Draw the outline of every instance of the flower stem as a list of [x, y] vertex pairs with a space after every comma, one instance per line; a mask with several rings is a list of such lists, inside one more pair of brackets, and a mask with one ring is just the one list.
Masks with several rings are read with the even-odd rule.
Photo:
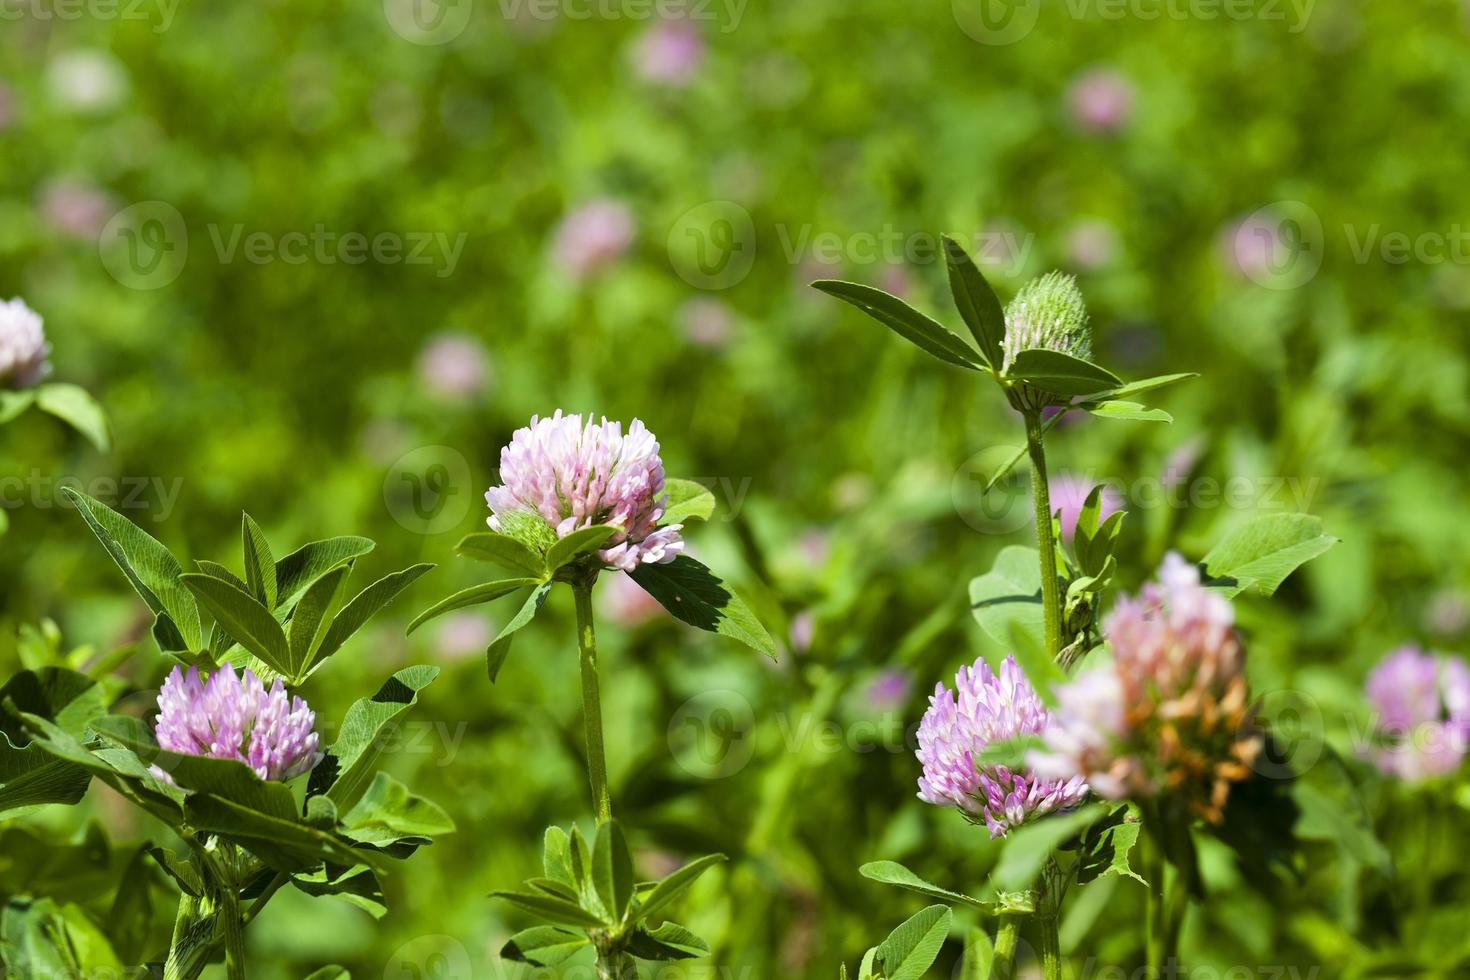
[[1145, 876], [1148, 883], [1146, 921], [1146, 961], [1149, 978], [1161, 978], [1167, 954], [1168, 914], [1164, 883], [1166, 865], [1162, 841], [1162, 829], [1157, 807], [1144, 807]]
[[225, 958], [228, 980], [246, 980], [244, 931], [238, 896], [233, 885], [228, 883], [219, 891], [218, 914], [221, 930], [223, 934]]
[[996, 936], [990, 976], [991, 980], [1012, 980], [1015, 974], [1015, 957], [1020, 925], [1020, 917], [1015, 915], [1003, 915], [1000, 919]]
[[1043, 429], [1039, 409], [1029, 408], [1023, 410], [1026, 430], [1028, 452], [1032, 468], [1031, 479], [1040, 562], [1041, 585], [1045, 628], [1045, 646], [1049, 656], [1057, 657], [1061, 650], [1061, 601], [1056, 559], [1056, 543], [1052, 530], [1052, 511], [1043, 441]]
[[199, 899], [184, 892], [180, 897], [168, 955], [163, 974], [164, 980], [189, 980], [198, 973], [191, 971], [188, 952], [190, 945], [185, 939], [197, 921], [200, 910]]
[[595, 633], [592, 606], [592, 588], [596, 578], [594, 573], [590, 577], [574, 582], [572, 587], [575, 595], [588, 770], [598, 823], [604, 823], [612, 818], [611, 800], [608, 785], [603, 735]]

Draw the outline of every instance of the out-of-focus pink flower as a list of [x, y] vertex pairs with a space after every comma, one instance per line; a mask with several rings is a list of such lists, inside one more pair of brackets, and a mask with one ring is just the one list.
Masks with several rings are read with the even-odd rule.
[[896, 263], [890, 263], [884, 266], [879, 287], [889, 294], [902, 298], [907, 298], [911, 295], [913, 287], [912, 279], [907, 270], [903, 265]]
[[1111, 223], [1098, 219], [1077, 224], [1068, 233], [1066, 239], [1066, 251], [1071, 264], [1083, 270], [1090, 271], [1109, 266], [1115, 259], [1119, 249], [1117, 232]]
[[694, 80], [705, 59], [706, 51], [703, 37], [698, 27], [687, 19], [667, 19], [653, 25], [637, 40], [633, 50], [633, 67], [638, 76], [645, 81], [676, 87], [685, 87]]
[[1221, 249], [1228, 267], [1238, 274], [1257, 281], [1272, 275], [1293, 257], [1293, 251], [1282, 238], [1279, 223], [1258, 214], [1240, 220], [1225, 230], [1221, 237]]
[[45, 338], [42, 318], [18, 297], [7, 301], [0, 301], [0, 389], [7, 387], [24, 388], [35, 384], [50, 374], [49, 353], [51, 349]]
[[42, 189], [40, 208], [44, 221], [59, 232], [80, 239], [96, 239], [116, 209], [112, 198], [95, 185], [78, 180], [61, 179], [49, 183]]
[[597, 555], [606, 564], [629, 572], [642, 563], [668, 563], [684, 548], [679, 523], [658, 527], [666, 506], [665, 477], [657, 440], [637, 418], [624, 435], [621, 423], [603, 419], [600, 423], [575, 415], [565, 416], [559, 408], [551, 418], [533, 418], [529, 426], [518, 430], [500, 455], [500, 477], [504, 483], [487, 491], [486, 498], [493, 515], [487, 520], [491, 529], [513, 531], [515, 516], [533, 515], [546, 523], [556, 537], [565, 537], [579, 528], [610, 523], [620, 528]]
[[831, 552], [831, 542], [829, 534], [822, 529], [814, 528], [802, 532], [796, 541], [798, 551], [805, 562], [814, 567], [824, 565], [827, 561]]
[[[1076, 526], [1087, 497], [1096, 484], [1087, 478], [1062, 471], [1049, 480], [1049, 496], [1053, 512], [1060, 512], [1059, 521], [1064, 542], [1070, 544], [1075, 534]], [[1099, 499], [1099, 521], [1105, 520], [1113, 514], [1124, 509], [1124, 502], [1120, 493], [1110, 484], [1104, 484]]]
[[636, 229], [633, 214], [626, 205], [611, 199], [593, 199], [568, 214], [557, 228], [552, 249], [555, 261], [565, 270], [578, 279], [588, 278], [624, 255], [633, 241]]
[[464, 333], [450, 332], [439, 334], [432, 338], [420, 353], [418, 361], [418, 374], [425, 387], [435, 394], [449, 400], [463, 400], [481, 392], [489, 377], [489, 360], [483, 345], [475, 338]]
[[1073, 119], [1085, 129], [1097, 133], [1113, 133], [1125, 127], [1132, 118], [1136, 93], [1133, 84], [1119, 73], [1108, 69], [1096, 69], [1080, 75], [1072, 84], [1068, 92], [1068, 102]]
[[984, 822], [992, 837], [1000, 837], [1029, 819], [1079, 804], [1089, 791], [1082, 777], [1049, 779], [1026, 770], [1016, 771], [1001, 765], [977, 765], [977, 759], [988, 746], [1022, 736], [1040, 734], [1049, 724], [1048, 712], [1013, 656], [1008, 656], [996, 674], [982, 658], [970, 667], [962, 667], [956, 678], [956, 692], [938, 683], [918, 729], [918, 758], [924, 770], [918, 782], [920, 799], [936, 805], [954, 807]]
[[729, 307], [721, 301], [707, 297], [695, 297], [682, 302], [676, 313], [676, 319], [685, 337], [699, 346], [715, 349], [725, 346], [733, 331], [734, 316]]
[[815, 614], [809, 610], [804, 610], [793, 617], [790, 624], [788, 638], [793, 652], [803, 653], [810, 649], [815, 633]]
[[1462, 658], [1450, 656], [1441, 659], [1408, 645], [1389, 654], [1370, 672], [1364, 692], [1375, 713], [1376, 730], [1386, 743], [1372, 750], [1371, 757], [1381, 771], [1411, 781], [1449, 774], [1458, 768], [1470, 745], [1470, 669]]
[[1457, 590], [1447, 589], [1435, 593], [1431, 596], [1424, 613], [1424, 621], [1426, 629], [1438, 635], [1450, 637], [1462, 634], [1470, 625], [1470, 608], [1464, 595]]
[[890, 668], [882, 671], [868, 684], [865, 690], [865, 695], [868, 705], [878, 711], [888, 711], [896, 709], [907, 703], [912, 690], [912, 678], [907, 671], [897, 668]]
[[632, 628], [642, 625], [660, 614], [664, 609], [651, 595], [628, 576], [617, 575], [610, 578], [598, 593], [599, 612], [609, 619], [625, 627]]
[[194, 666], [186, 674], [176, 666], [165, 682], [158, 697], [159, 716], [155, 727], [158, 746], [173, 753], [239, 761], [251, 767], [262, 780], [287, 780], [311, 769], [319, 761], [319, 735], [314, 731], [315, 716], [303, 699], [289, 696], [279, 678], [268, 691], [249, 668], [238, 676], [228, 663], [204, 680]]
[[483, 614], [472, 612], [455, 612], [445, 617], [438, 626], [435, 633], [435, 647], [447, 660], [455, 661], [482, 654], [493, 640], [495, 635], [490, 623]]
[[1198, 569], [1171, 551], [1161, 566], [1158, 583], [1146, 585], [1137, 598], [1123, 597], [1105, 622], [1103, 632], [1114, 657], [1111, 664], [1089, 670], [1057, 689], [1057, 707], [1044, 736], [1047, 750], [1029, 753], [1028, 760], [1038, 773], [1054, 777], [1082, 776], [1098, 795], [1113, 799], [1172, 793], [1204, 820], [1219, 823], [1233, 783], [1246, 779], [1265, 741], [1248, 704], [1242, 653], [1229, 601], [1202, 586]]

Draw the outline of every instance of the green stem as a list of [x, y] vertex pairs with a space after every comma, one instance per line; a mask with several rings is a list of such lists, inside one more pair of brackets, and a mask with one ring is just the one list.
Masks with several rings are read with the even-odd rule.
[[163, 980], [188, 980], [193, 976], [186, 952], [188, 947], [184, 940], [199, 916], [199, 899], [187, 894], [181, 894], [170, 944], [170, 950], [164, 969]]
[[1056, 657], [1062, 649], [1061, 634], [1061, 601], [1056, 559], [1056, 542], [1052, 532], [1052, 511], [1043, 441], [1043, 427], [1038, 409], [1028, 408], [1023, 411], [1027, 438], [1027, 447], [1032, 469], [1031, 479], [1040, 562], [1041, 583], [1045, 628], [1045, 645], [1049, 656]]
[[1145, 874], [1148, 884], [1146, 922], [1146, 961], [1149, 978], [1162, 978], [1167, 949], [1168, 915], [1164, 884], [1165, 863], [1157, 808], [1146, 806], [1143, 810], [1144, 820]]
[[233, 884], [226, 883], [220, 890], [218, 901], [218, 915], [220, 928], [223, 936], [226, 966], [228, 980], [246, 980], [244, 930], [238, 895]]
[[283, 872], [276, 874], [271, 881], [245, 912], [243, 916], [243, 924], [248, 926], [256, 917], [271, 898], [275, 895], [277, 891], [289, 881], [289, 875]]
[[1015, 975], [1015, 957], [1020, 925], [1020, 917], [1015, 915], [1003, 915], [1000, 919], [996, 936], [990, 976], [992, 980], [1011, 980]]
[[588, 770], [598, 823], [605, 823], [613, 817], [608, 784], [603, 735], [595, 633], [592, 606], [592, 590], [595, 575], [572, 583], [575, 594]]

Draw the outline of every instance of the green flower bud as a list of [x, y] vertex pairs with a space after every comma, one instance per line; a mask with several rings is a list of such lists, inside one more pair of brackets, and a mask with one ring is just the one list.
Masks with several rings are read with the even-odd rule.
[[530, 548], [537, 554], [544, 554], [558, 539], [556, 529], [538, 514], [525, 510], [514, 510], [498, 515], [499, 530]]
[[1005, 310], [1005, 334], [1002, 346], [1004, 355], [1003, 370], [1009, 370], [1016, 356], [1021, 350], [1037, 348], [1053, 350], [1086, 360], [1091, 358], [1091, 334], [1085, 302], [1073, 276], [1054, 271], [1029, 282], [1020, 290]]

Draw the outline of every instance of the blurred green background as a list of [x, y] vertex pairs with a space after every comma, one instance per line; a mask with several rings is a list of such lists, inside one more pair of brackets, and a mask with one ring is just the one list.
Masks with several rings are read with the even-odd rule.
[[[1159, 394], [1173, 426], [1082, 420], [1052, 438], [1052, 468], [1116, 485], [1128, 508], [1126, 588], [1135, 587], [1171, 546], [1196, 559], [1233, 523], [1267, 509], [1309, 510], [1343, 541], [1268, 600], [1240, 601], [1255, 693], [1352, 757], [1364, 714], [1356, 695], [1369, 665], [1400, 642], [1461, 651], [1470, 614], [1466, 478], [1470, 180], [1470, 9], [1458, 3], [1041, 1], [984, 11], [974, 3], [653, 4], [647, 0], [487, 0], [220, 4], [0, 2], [0, 297], [20, 296], [45, 317], [57, 379], [85, 384], [110, 412], [116, 445], [105, 455], [39, 412], [0, 429], [0, 489], [13, 526], [0, 541], [0, 654], [13, 670], [16, 627], [52, 617], [72, 644], [141, 644], [124, 671], [144, 705], [169, 666], [146, 639], [146, 613], [57, 491], [64, 480], [108, 501], [181, 554], [236, 565], [240, 510], [261, 522], [278, 554], [332, 533], [376, 538], [364, 578], [423, 559], [441, 564], [303, 691], [326, 720], [404, 663], [443, 665], [390, 765], [453, 814], [459, 833], [417, 854], [389, 883], [392, 911], [379, 923], [346, 904], [283, 894], [251, 931], [252, 977], [296, 978], [329, 961], [384, 978], [525, 976], [493, 954], [523, 919], [485, 896], [534, 872], [545, 825], [587, 820], [569, 598], [555, 598], [491, 687], [482, 647], [509, 610], [490, 606], [403, 639], [412, 612], [487, 573], [452, 554], [459, 536], [481, 527], [501, 444], [533, 415], [560, 409], [643, 419], [659, 437], [668, 472], [711, 484], [721, 512], [688, 534], [695, 553], [736, 581], [785, 644], [779, 665], [677, 624], [608, 576], [599, 587], [612, 789], [648, 877], [688, 854], [724, 850], [733, 863], [700, 881], [681, 918], [716, 949], [680, 976], [831, 977], [922, 902], [857, 876], [863, 861], [897, 859], [948, 888], [978, 887], [996, 854], [983, 832], [914, 798], [918, 767], [907, 745], [931, 687], [987, 648], [965, 605], [967, 581], [1029, 532], [1023, 473], [1010, 507], [981, 503], [975, 472], [1020, 438], [1019, 421], [987, 386], [931, 360], [805, 284], [828, 275], [881, 285], [957, 327], [933, 244], [942, 231], [970, 246], [1002, 297], [1052, 267], [1076, 273], [1091, 306], [1099, 360], [1128, 377], [1197, 370], [1203, 378]], [[1357, 768], [1366, 804], [1340, 819], [1376, 823], [1390, 850], [1358, 854], [1321, 826], [1300, 880], [1253, 886], [1224, 850], [1203, 852], [1212, 899], [1186, 919], [1184, 959], [1203, 969], [1319, 968], [1321, 976], [1455, 975], [1470, 954], [1470, 886], [1457, 850], [1470, 823], [1464, 786], [1389, 787]], [[46, 839], [51, 868], [0, 868], [0, 890], [108, 903], [58, 843], [100, 821], [116, 852], [158, 831], [96, 788], [86, 806], [9, 829]], [[1078, 892], [1062, 938], [1080, 963], [1138, 965], [1142, 887], [1109, 877]]]

